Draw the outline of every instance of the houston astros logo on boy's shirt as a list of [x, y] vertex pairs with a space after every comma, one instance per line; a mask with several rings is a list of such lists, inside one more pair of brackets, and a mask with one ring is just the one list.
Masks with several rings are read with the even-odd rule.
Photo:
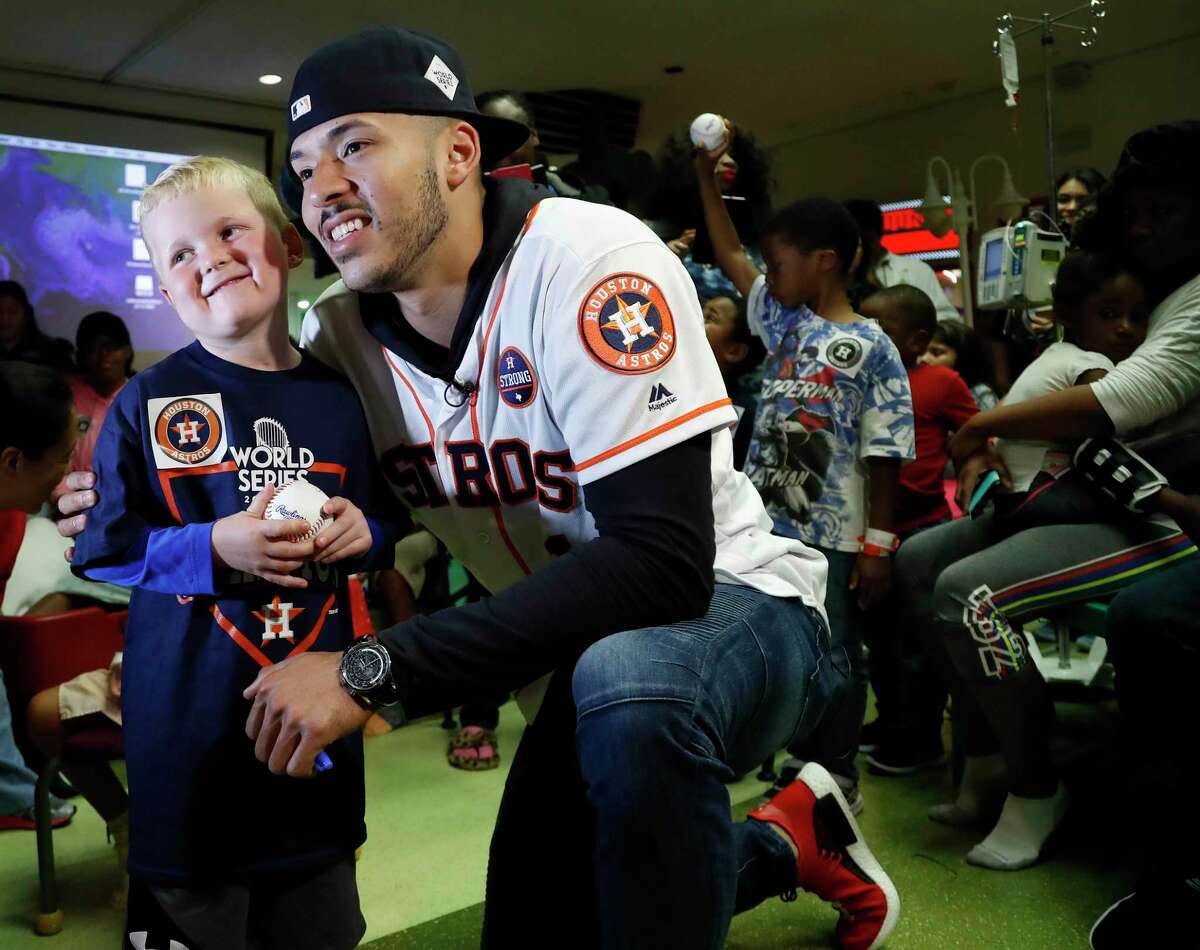
[[818, 354], [818, 360], [853, 377], [857, 375], [872, 347], [872, 342], [852, 336], [843, 336], [824, 341]]
[[255, 618], [263, 622], [262, 644], [278, 639], [294, 642], [294, 636], [291, 626], [291, 620], [295, 617], [304, 612], [304, 608], [293, 608], [292, 603], [282, 603], [278, 594], [270, 603], [263, 606], [261, 613], [256, 611], [252, 613]]
[[657, 285], [639, 274], [618, 273], [604, 278], [587, 293], [579, 312], [579, 334], [589, 355], [604, 368], [623, 374], [642, 374], [662, 367], [674, 356], [676, 342], [674, 321], [666, 299]]
[[147, 400], [148, 419], [151, 427], [153, 449], [156, 465], [159, 469], [189, 468], [210, 461], [220, 461], [227, 446], [227, 436], [220, 393], [211, 393], [186, 396], [158, 398]]

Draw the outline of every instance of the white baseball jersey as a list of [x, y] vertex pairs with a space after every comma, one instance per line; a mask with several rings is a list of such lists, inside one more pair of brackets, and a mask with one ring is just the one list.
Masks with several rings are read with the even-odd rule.
[[744, 584], [777, 596], [796, 597], [823, 613], [826, 567], [823, 556], [799, 542], [771, 535], [771, 522], [753, 486], [732, 464], [731, 428], [737, 420], [707, 340], [695, 289], [679, 260], [637, 219], [617, 209], [568, 199], [548, 198], [535, 205], [494, 280], [455, 379], [476, 384], [469, 399], [390, 351], [363, 326], [358, 295], [337, 282], [324, 293], [304, 318], [302, 345], [350, 378], [363, 401], [376, 454], [399, 499], [492, 591], [509, 586], [568, 548], [597, 537], [583, 498], [589, 483], [700, 434], [712, 432], [712, 478], [717, 582]]

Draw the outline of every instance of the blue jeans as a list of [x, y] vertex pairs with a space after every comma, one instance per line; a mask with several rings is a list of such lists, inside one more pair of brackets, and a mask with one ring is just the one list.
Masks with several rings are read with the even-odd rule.
[[789, 848], [769, 826], [755, 821], [733, 824], [725, 783], [785, 745], [805, 738], [818, 748], [830, 724], [840, 722], [850, 665], [843, 651], [833, 649], [819, 615], [796, 600], [774, 598], [744, 587], [718, 584], [708, 614], [694, 621], [615, 634], [595, 643], [579, 659], [570, 678], [556, 675], [538, 719], [527, 730], [514, 758], [491, 849], [483, 946], [718, 949], [722, 947], [732, 915], [795, 886], [796, 865]]
[[842, 707], [842, 721], [831, 725], [819, 744], [804, 736], [788, 746], [789, 754], [800, 759], [817, 762], [836, 775], [857, 781], [858, 771], [855, 760], [867, 702], [868, 671], [863, 649], [865, 617], [857, 602], [857, 592], [850, 589], [850, 580], [858, 554], [817, 547], [828, 561], [828, 573], [825, 606], [833, 648], [843, 650], [850, 659], [851, 675], [846, 701]]
[[25, 765], [24, 760], [15, 743], [12, 725], [12, 717], [2, 672], [0, 672], [0, 815], [10, 815], [32, 807], [34, 800], [34, 789], [37, 775]]

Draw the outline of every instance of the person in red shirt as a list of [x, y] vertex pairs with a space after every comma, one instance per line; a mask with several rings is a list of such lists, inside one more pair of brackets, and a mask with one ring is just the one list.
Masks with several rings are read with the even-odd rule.
[[[71, 391], [66, 382], [55, 370], [17, 361], [0, 361], [0, 406], [19, 407], [21, 411], [0, 414], [0, 602], [24, 537], [26, 514], [39, 510], [65, 473], [79, 427], [71, 406]], [[35, 829], [33, 810], [34, 788], [37, 776], [26, 766], [15, 744], [6, 690], [0, 672], [0, 830]], [[53, 825], [57, 827], [69, 822], [76, 807], [52, 798]]]
[[[948, 366], [917, 363], [937, 328], [936, 311], [928, 296], [918, 288], [900, 284], [877, 292], [862, 302], [859, 312], [877, 321], [896, 345], [907, 370], [912, 397], [916, 459], [902, 468], [895, 514], [896, 532], [902, 541], [923, 529], [951, 520], [952, 514], [942, 487], [950, 436], [978, 411], [977, 403], [961, 376]], [[869, 675], [876, 697], [877, 719], [864, 726], [860, 746], [867, 754], [868, 769], [877, 775], [903, 775], [943, 761], [941, 726], [947, 692], [927, 662], [916, 632], [895, 626], [895, 598], [906, 596], [904, 591], [894, 588], [889, 603], [876, 612], [877, 622], [871, 623]]]

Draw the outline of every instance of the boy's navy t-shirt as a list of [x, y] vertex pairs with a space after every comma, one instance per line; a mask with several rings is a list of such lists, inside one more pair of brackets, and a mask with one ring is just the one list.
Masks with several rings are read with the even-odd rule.
[[[99, 499], [75, 545], [76, 573], [133, 587], [125, 642], [122, 700], [131, 821], [129, 871], [144, 880], [166, 884], [235, 880], [267, 872], [316, 870], [342, 859], [365, 840], [362, 747], [359, 733], [327, 748], [334, 768], [307, 781], [273, 774], [257, 758], [244, 729], [251, 704], [241, 694], [262, 668], [307, 650], [340, 651], [354, 638], [346, 578], [381, 553], [390, 554], [395, 534], [371, 519], [377, 471], [357, 394], [347, 382], [307, 354], [293, 370], [270, 372], [245, 368], [217, 358], [195, 343], [135, 376], [121, 392], [106, 419], [93, 456]], [[278, 588], [259, 578], [212, 567], [211, 522], [244, 510], [262, 486], [303, 476], [330, 495], [348, 498], [369, 515], [374, 543], [367, 556], [327, 566], [308, 563], [296, 574], [308, 578], [306, 590]]]

